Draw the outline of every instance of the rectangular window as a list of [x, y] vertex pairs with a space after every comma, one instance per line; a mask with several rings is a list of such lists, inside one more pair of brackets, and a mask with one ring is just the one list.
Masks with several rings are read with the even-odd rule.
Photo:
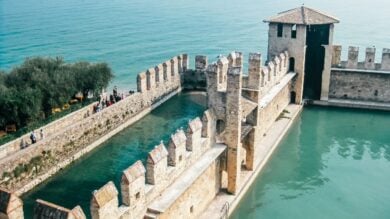
[[279, 23], [277, 26], [277, 37], [282, 37], [283, 35], [283, 24]]
[[297, 29], [296, 25], [293, 25], [292, 27], [291, 34], [291, 38], [296, 38], [297, 31], [296, 27]]

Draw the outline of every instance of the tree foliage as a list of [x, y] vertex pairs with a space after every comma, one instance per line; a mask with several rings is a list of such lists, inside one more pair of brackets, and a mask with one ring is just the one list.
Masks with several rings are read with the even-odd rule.
[[98, 63], [94, 64], [86, 62], [79, 62], [71, 64], [65, 63], [62, 58], [48, 58], [37, 57], [26, 59], [21, 65], [14, 68], [9, 72], [0, 71], [0, 128], [8, 124], [16, 124], [20, 127], [37, 120], [42, 119], [50, 115], [53, 108], [61, 107], [74, 97], [75, 93], [82, 92], [86, 97], [90, 92], [96, 95], [106, 88], [113, 77], [113, 74], [109, 66], [105, 63]]

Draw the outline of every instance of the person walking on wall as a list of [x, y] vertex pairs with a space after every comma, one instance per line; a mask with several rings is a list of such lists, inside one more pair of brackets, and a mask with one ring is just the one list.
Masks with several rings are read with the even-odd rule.
[[34, 131], [32, 131], [30, 135], [30, 137], [32, 144], [36, 143], [36, 137]]
[[41, 129], [40, 132], [40, 139], [42, 140], [44, 137], [43, 129]]

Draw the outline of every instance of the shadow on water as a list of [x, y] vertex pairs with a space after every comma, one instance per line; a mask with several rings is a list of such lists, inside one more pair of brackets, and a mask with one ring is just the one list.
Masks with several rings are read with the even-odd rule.
[[71, 209], [77, 205], [81, 206], [88, 217], [90, 216], [89, 205], [92, 191], [99, 188], [112, 179], [119, 190], [121, 172], [139, 159], [145, 162], [148, 152], [162, 140], [167, 143], [171, 134], [177, 129], [181, 127], [186, 128], [189, 120], [198, 116], [201, 117], [205, 107], [191, 100], [195, 98], [202, 99], [192, 95], [183, 93], [174, 97], [128, 128], [119, 133], [79, 160], [75, 162], [47, 181], [23, 196], [25, 214], [27, 218], [32, 218], [33, 205], [36, 199], [42, 199]]
[[[334, 108], [306, 107], [301, 116], [293, 125], [289, 132], [268, 163], [247, 193], [231, 217], [234, 218], [318, 218], [319, 209], [321, 209], [322, 214], [319, 218], [343, 217], [352, 218], [361, 218], [372, 216], [382, 218], [389, 217], [390, 213], [383, 204], [390, 202], [390, 191], [383, 183], [390, 180], [390, 137], [388, 133], [390, 121], [390, 113], [386, 112]], [[369, 205], [374, 205], [379, 211], [367, 211], [357, 206], [367, 205], [367, 200], [371, 201]], [[352, 208], [357, 208], [354, 213], [346, 210]], [[377, 171], [386, 171], [380, 174]], [[346, 207], [341, 209], [340, 205]]]

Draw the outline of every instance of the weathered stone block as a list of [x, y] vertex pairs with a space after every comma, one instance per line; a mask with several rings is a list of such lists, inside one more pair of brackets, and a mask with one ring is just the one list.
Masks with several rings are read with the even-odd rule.
[[156, 86], [156, 77], [155, 79], [156, 75], [155, 70], [154, 68], [151, 68], [146, 71], [147, 83], [147, 90], [151, 90], [155, 88]]
[[386, 48], [384, 48], [382, 53], [381, 70], [388, 71], [390, 71], [390, 49]]
[[118, 218], [118, 192], [113, 182], [111, 181], [105, 185], [98, 190], [93, 191], [92, 196], [91, 204], [90, 206], [91, 214], [93, 219]]
[[332, 59], [332, 66], [339, 66], [341, 62], [341, 55], [342, 47], [339, 45], [335, 45], [333, 46]]
[[186, 141], [187, 139], [185, 134], [183, 130], [179, 129], [181, 130], [177, 130], [175, 134], [171, 135], [171, 136], [168, 148], [168, 165], [173, 166], [177, 166], [181, 164], [185, 158], [186, 146]]
[[165, 81], [171, 81], [171, 76], [172, 78], [171, 74], [172, 70], [171, 69], [171, 62], [169, 61], [167, 61], [163, 63], [163, 77]]
[[197, 117], [189, 122], [188, 127], [186, 134], [187, 135], [186, 148], [188, 151], [192, 151], [194, 154], [198, 155], [202, 150], [201, 145], [202, 147], [202, 122], [199, 117]]
[[238, 52], [234, 51], [236, 52], [231, 52], [228, 56], [229, 63], [229, 67], [236, 66], [241, 66], [242, 68], [243, 62], [243, 54], [240, 52]]
[[358, 64], [358, 60], [359, 48], [357, 47], [350, 46], [348, 50], [348, 59], [346, 67], [348, 68], [355, 69], [357, 68]]
[[145, 188], [145, 174], [146, 170], [141, 161], [138, 161], [132, 165], [124, 171], [121, 180], [121, 190], [122, 200], [123, 204], [130, 207], [133, 218], [140, 217], [144, 213], [146, 209]]
[[148, 154], [147, 163], [146, 169], [147, 169], [146, 179], [147, 183], [154, 185], [159, 182], [163, 180], [164, 180], [167, 168], [167, 157], [168, 153], [163, 143], [162, 142], [158, 145]]
[[145, 92], [146, 92], [147, 88], [147, 77], [145, 72], [142, 72], [137, 75], [137, 91], [142, 93]]
[[262, 58], [260, 53], [250, 53], [249, 55], [249, 59], [248, 64], [249, 62], [248, 69], [248, 86], [251, 88], [255, 89], [259, 89], [260, 85], [261, 71], [261, 66]]
[[365, 58], [364, 67], [366, 69], [375, 69], [375, 55], [376, 49], [373, 47], [368, 47], [370, 48], [366, 48], [366, 54]]
[[156, 78], [156, 82], [158, 86], [162, 85], [164, 82], [163, 69], [163, 65], [161, 64], [157, 65], [155, 68]]
[[218, 91], [225, 91], [226, 89], [227, 73], [229, 61], [228, 60], [226, 57], [222, 56], [223, 57], [219, 57], [219, 58], [217, 61], [218, 68], [217, 73], [218, 87]]

